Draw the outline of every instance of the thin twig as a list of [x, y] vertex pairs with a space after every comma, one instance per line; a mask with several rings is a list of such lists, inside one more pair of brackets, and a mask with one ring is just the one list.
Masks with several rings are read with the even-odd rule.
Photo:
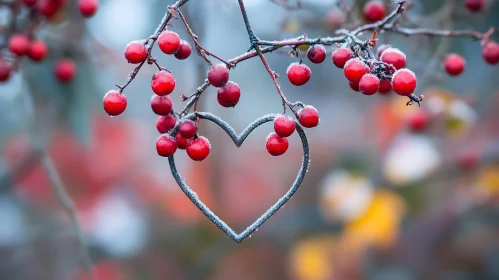
[[63, 185], [59, 175], [51, 159], [45, 150], [43, 148], [38, 151], [41, 153], [41, 164], [48, 176], [51, 183], [51, 186], [57, 197], [62, 206], [69, 216], [71, 221], [72, 227], [76, 235], [79, 248], [85, 268], [91, 279], [96, 279], [92, 267], [92, 261], [85, 243], [82, 231], [80, 226], [78, 222], [76, 211], [73, 203], [71, 199], [65, 189]]
[[188, 33], [192, 39], [195, 45], [196, 50], [199, 56], [201, 56], [208, 64], [212, 65], [212, 62], [206, 57], [208, 56], [206, 55], [211, 56], [220, 61], [224, 63], [228, 68], [232, 68], [233, 66], [228, 62], [216, 55], [200, 45], [198, 41], [198, 36], [194, 34], [192, 30], [188, 24], [187, 21], [184, 16], [179, 9], [175, 9], [176, 13], [177, 12], [185, 26]]

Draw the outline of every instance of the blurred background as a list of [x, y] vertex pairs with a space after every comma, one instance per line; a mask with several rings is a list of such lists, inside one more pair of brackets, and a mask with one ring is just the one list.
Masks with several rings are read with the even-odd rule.
[[[123, 84], [134, 67], [123, 58], [123, 50], [130, 41], [147, 38], [155, 30], [171, 1], [101, 0], [97, 14], [84, 20], [73, 3], [37, 29], [35, 35], [49, 47], [48, 58], [38, 64], [23, 58], [20, 67], [8, 81], [0, 84], [0, 279], [89, 279], [70, 217], [55, 192], [50, 172], [57, 172], [74, 205], [96, 279], [294, 279], [298, 280], [349, 279], [403, 280], [408, 279], [499, 279], [499, 80], [499, 69], [484, 62], [480, 42], [465, 38], [406, 37], [388, 33], [379, 34], [379, 44], [391, 44], [406, 53], [408, 66], [418, 77], [417, 94], [426, 96], [421, 108], [406, 105], [407, 98], [392, 94], [367, 96], [351, 90], [341, 70], [332, 65], [329, 46], [327, 61], [318, 65], [303, 60], [312, 69], [312, 78], [305, 86], [295, 87], [284, 77], [287, 66], [298, 59], [279, 52], [266, 55], [271, 67], [281, 75], [280, 84], [288, 99], [316, 106], [320, 115], [320, 126], [306, 130], [311, 149], [311, 165], [302, 185], [291, 201], [242, 244], [236, 244], [202, 214], [179, 189], [170, 172], [168, 160], [156, 155], [156, 115], [150, 110], [150, 80], [157, 68], [146, 64], [124, 93], [128, 99], [127, 111], [119, 117], [108, 117], [102, 109], [102, 97], [117, 84]], [[206, 204], [237, 231], [243, 230], [288, 190], [296, 175], [303, 153], [297, 133], [290, 138], [290, 149], [281, 157], [271, 157], [265, 149], [265, 138], [273, 129], [270, 123], [257, 128], [238, 150], [217, 125], [202, 120], [200, 132], [213, 144], [208, 159], [195, 163], [181, 150], [174, 155], [180, 173]], [[333, 35], [336, 29], [363, 25], [362, 8], [366, 1], [343, 1], [354, 10], [346, 21], [335, 0], [302, 0], [297, 10], [266, 0], [245, 0], [254, 31], [262, 39], [281, 39], [306, 34], [311, 37]], [[281, 101], [267, 72], [258, 59], [249, 59], [230, 71], [230, 79], [241, 86], [241, 100], [235, 108], [226, 109], [217, 104], [215, 88], [209, 88], [202, 96], [197, 110], [211, 112], [224, 119], [239, 132], [261, 115], [282, 112]], [[249, 42], [236, 0], [192, 0], [182, 8], [202, 46], [228, 60], [248, 50]], [[400, 24], [445, 29], [474, 29], [484, 32], [499, 25], [499, 1], [488, 0], [482, 13], [469, 13], [461, 0], [413, 0], [408, 15]], [[152, 55], [175, 76], [174, 109], [184, 108], [179, 94], [191, 94], [204, 81], [208, 65], [194, 53], [184, 62], [163, 54], [155, 47]], [[452, 51], [466, 58], [466, 69], [459, 77], [449, 77], [442, 69], [442, 59]], [[64, 57], [76, 62], [76, 73], [71, 83], [59, 83], [53, 73], [55, 61]], [[170, 28], [192, 44], [180, 20], [173, 20]], [[0, 27], [9, 22], [9, 10], [0, 4]], [[297, 1], [286, 1], [293, 7]]]

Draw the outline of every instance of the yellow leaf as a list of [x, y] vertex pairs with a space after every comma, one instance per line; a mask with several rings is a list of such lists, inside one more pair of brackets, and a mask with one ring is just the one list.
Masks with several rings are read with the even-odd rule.
[[302, 280], [316, 280], [329, 279], [332, 272], [331, 258], [334, 251], [335, 237], [333, 236], [328, 235], [324, 236], [317, 236], [303, 240], [297, 243], [292, 250], [290, 256], [290, 267], [292, 275], [296, 276], [297, 279]]
[[499, 165], [496, 165], [489, 167], [482, 171], [479, 175], [477, 179], [476, 186], [478, 190], [483, 194], [487, 196], [491, 196], [499, 194]]
[[383, 248], [391, 246], [397, 238], [399, 229], [400, 222], [405, 212], [405, 203], [397, 194], [384, 190], [377, 190], [374, 195], [370, 205], [362, 216], [346, 224], [341, 239], [341, 243], [345, 250], [351, 250], [359, 252], [369, 246], [375, 246]]

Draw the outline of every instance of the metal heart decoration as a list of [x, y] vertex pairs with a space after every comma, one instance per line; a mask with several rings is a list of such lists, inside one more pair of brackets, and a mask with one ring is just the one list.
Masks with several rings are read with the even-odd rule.
[[[309, 149], [307, 137], [300, 125], [296, 124], [296, 130], [300, 136], [303, 148], [303, 154], [302, 163], [295, 180], [289, 190], [280, 199], [243, 231], [241, 233], [237, 233], [226, 223], [214, 213], [201, 201], [197, 195], [185, 182], [178, 172], [173, 155], [168, 158], [172, 174], [181, 189], [187, 196], [200, 210], [206, 216], [217, 226], [236, 242], [239, 243], [247, 238], [286, 203], [287, 203], [298, 189], [302, 182], [309, 166]], [[263, 116], [251, 123], [239, 136], [230, 125], [220, 118], [210, 113], [202, 112], [192, 113], [187, 115], [177, 122], [176, 126], [168, 133], [175, 135], [178, 130], [179, 123], [186, 119], [194, 120], [197, 118], [208, 120], [220, 126], [231, 138], [237, 147], [240, 147], [250, 133], [262, 124], [273, 121], [277, 114], [272, 114]]]

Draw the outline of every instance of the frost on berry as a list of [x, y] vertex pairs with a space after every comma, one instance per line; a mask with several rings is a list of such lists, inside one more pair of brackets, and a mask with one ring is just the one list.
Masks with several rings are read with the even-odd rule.
[[357, 82], [366, 74], [370, 72], [369, 68], [363, 61], [358, 58], [354, 58], [349, 60], [345, 63], [344, 70], [344, 74], [347, 79], [352, 82]]
[[103, 105], [104, 109], [108, 115], [112, 116], [116, 116], [119, 115], [124, 112], [127, 106], [127, 100], [126, 96], [120, 93], [119, 91], [115, 90], [109, 90], [105, 95], [103, 99]]
[[125, 48], [125, 49], [124, 53], [125, 57], [129, 63], [136, 64], [140, 63], [146, 59], [148, 55], [147, 50], [143, 43], [139, 41], [131, 41]]
[[213, 66], [208, 70], [207, 77], [210, 84], [216, 87], [221, 87], [225, 85], [228, 82], [229, 78], [229, 72], [227, 68], [224, 64], [218, 64]]
[[164, 134], [164, 133], [168, 133], [175, 125], [177, 120], [175, 116], [173, 114], [169, 114], [165, 116], [159, 116], [156, 121], [156, 127], [159, 133]]
[[240, 88], [237, 83], [233, 82], [234, 81], [229, 81], [223, 86], [218, 89], [217, 94], [217, 100], [220, 105], [226, 108], [233, 107], [239, 102], [240, 96]]
[[157, 72], [153, 75], [151, 83], [151, 87], [154, 93], [161, 96], [166, 95], [168, 95], [172, 93], [175, 87], [175, 80], [172, 74], [164, 70], [160, 70], [162, 71]]
[[389, 48], [391, 48], [391, 45], [387, 44], [383, 44], [381, 45], [377, 48], [377, 52], [376, 54], [378, 58], [379, 59], [380, 59], [383, 52]]
[[360, 79], [359, 84], [359, 90], [365, 95], [372, 95], [376, 93], [378, 91], [379, 87], [380, 81], [378, 77], [372, 74], [366, 74]]
[[398, 95], [407, 96], [414, 92], [416, 88], [417, 82], [416, 76], [411, 70], [405, 68], [401, 69], [400, 69], [395, 72], [392, 78], [392, 85], [393, 89]]
[[158, 46], [163, 53], [171, 55], [171, 54], [175, 54], [179, 49], [181, 45], [181, 41], [179, 36], [176, 32], [170, 31], [164, 31], [158, 36], [158, 40], [157, 42]]
[[197, 126], [195, 122], [191, 120], [185, 120], [179, 124], [179, 128], [178, 131], [183, 138], [189, 139], [195, 136], [197, 131]]
[[380, 60], [386, 63], [393, 65], [397, 70], [405, 67], [406, 65], [406, 55], [401, 51], [397, 48], [387, 48], [387, 49], [383, 51], [380, 57]]
[[295, 122], [290, 116], [284, 115], [279, 115], [275, 117], [274, 122], [274, 130], [279, 136], [284, 137], [288, 137], [292, 135], [294, 133], [295, 129]]
[[308, 59], [313, 63], [317, 64], [321, 63], [325, 60], [326, 56], [326, 50], [324, 46], [320, 45], [315, 45], [308, 49], [307, 54]]
[[290, 82], [294, 85], [296, 86], [300, 86], [306, 84], [309, 80], [311, 76], [311, 72], [310, 68], [306, 65], [298, 63], [291, 63], [288, 68], [287, 67], [286, 73]]
[[186, 147], [186, 151], [188, 155], [192, 160], [197, 161], [201, 161], [207, 158], [209, 154], [211, 149], [211, 145], [207, 138], [200, 136], [200, 137], [189, 140], [188, 141]]
[[299, 122], [303, 127], [310, 128], [315, 127], [320, 124], [319, 123], [320, 121], [317, 109], [311, 105], [307, 105], [298, 111], [299, 121]]
[[341, 69], [343, 69], [347, 61], [351, 59], [352, 58], [354, 54], [352, 50], [349, 48], [347, 48], [342, 47], [335, 50], [332, 55], [332, 60], [335, 66]]
[[288, 138], [279, 136], [277, 133], [273, 132], [267, 136], [266, 141], [266, 148], [269, 153], [273, 156], [278, 156], [284, 154], [287, 150], [289, 146]]
[[162, 156], [163, 157], [169, 157], [173, 155], [176, 152], [177, 148], [177, 142], [175, 138], [167, 134], [162, 134], [164, 135], [159, 136], [156, 142], [156, 147], [158, 155]]

